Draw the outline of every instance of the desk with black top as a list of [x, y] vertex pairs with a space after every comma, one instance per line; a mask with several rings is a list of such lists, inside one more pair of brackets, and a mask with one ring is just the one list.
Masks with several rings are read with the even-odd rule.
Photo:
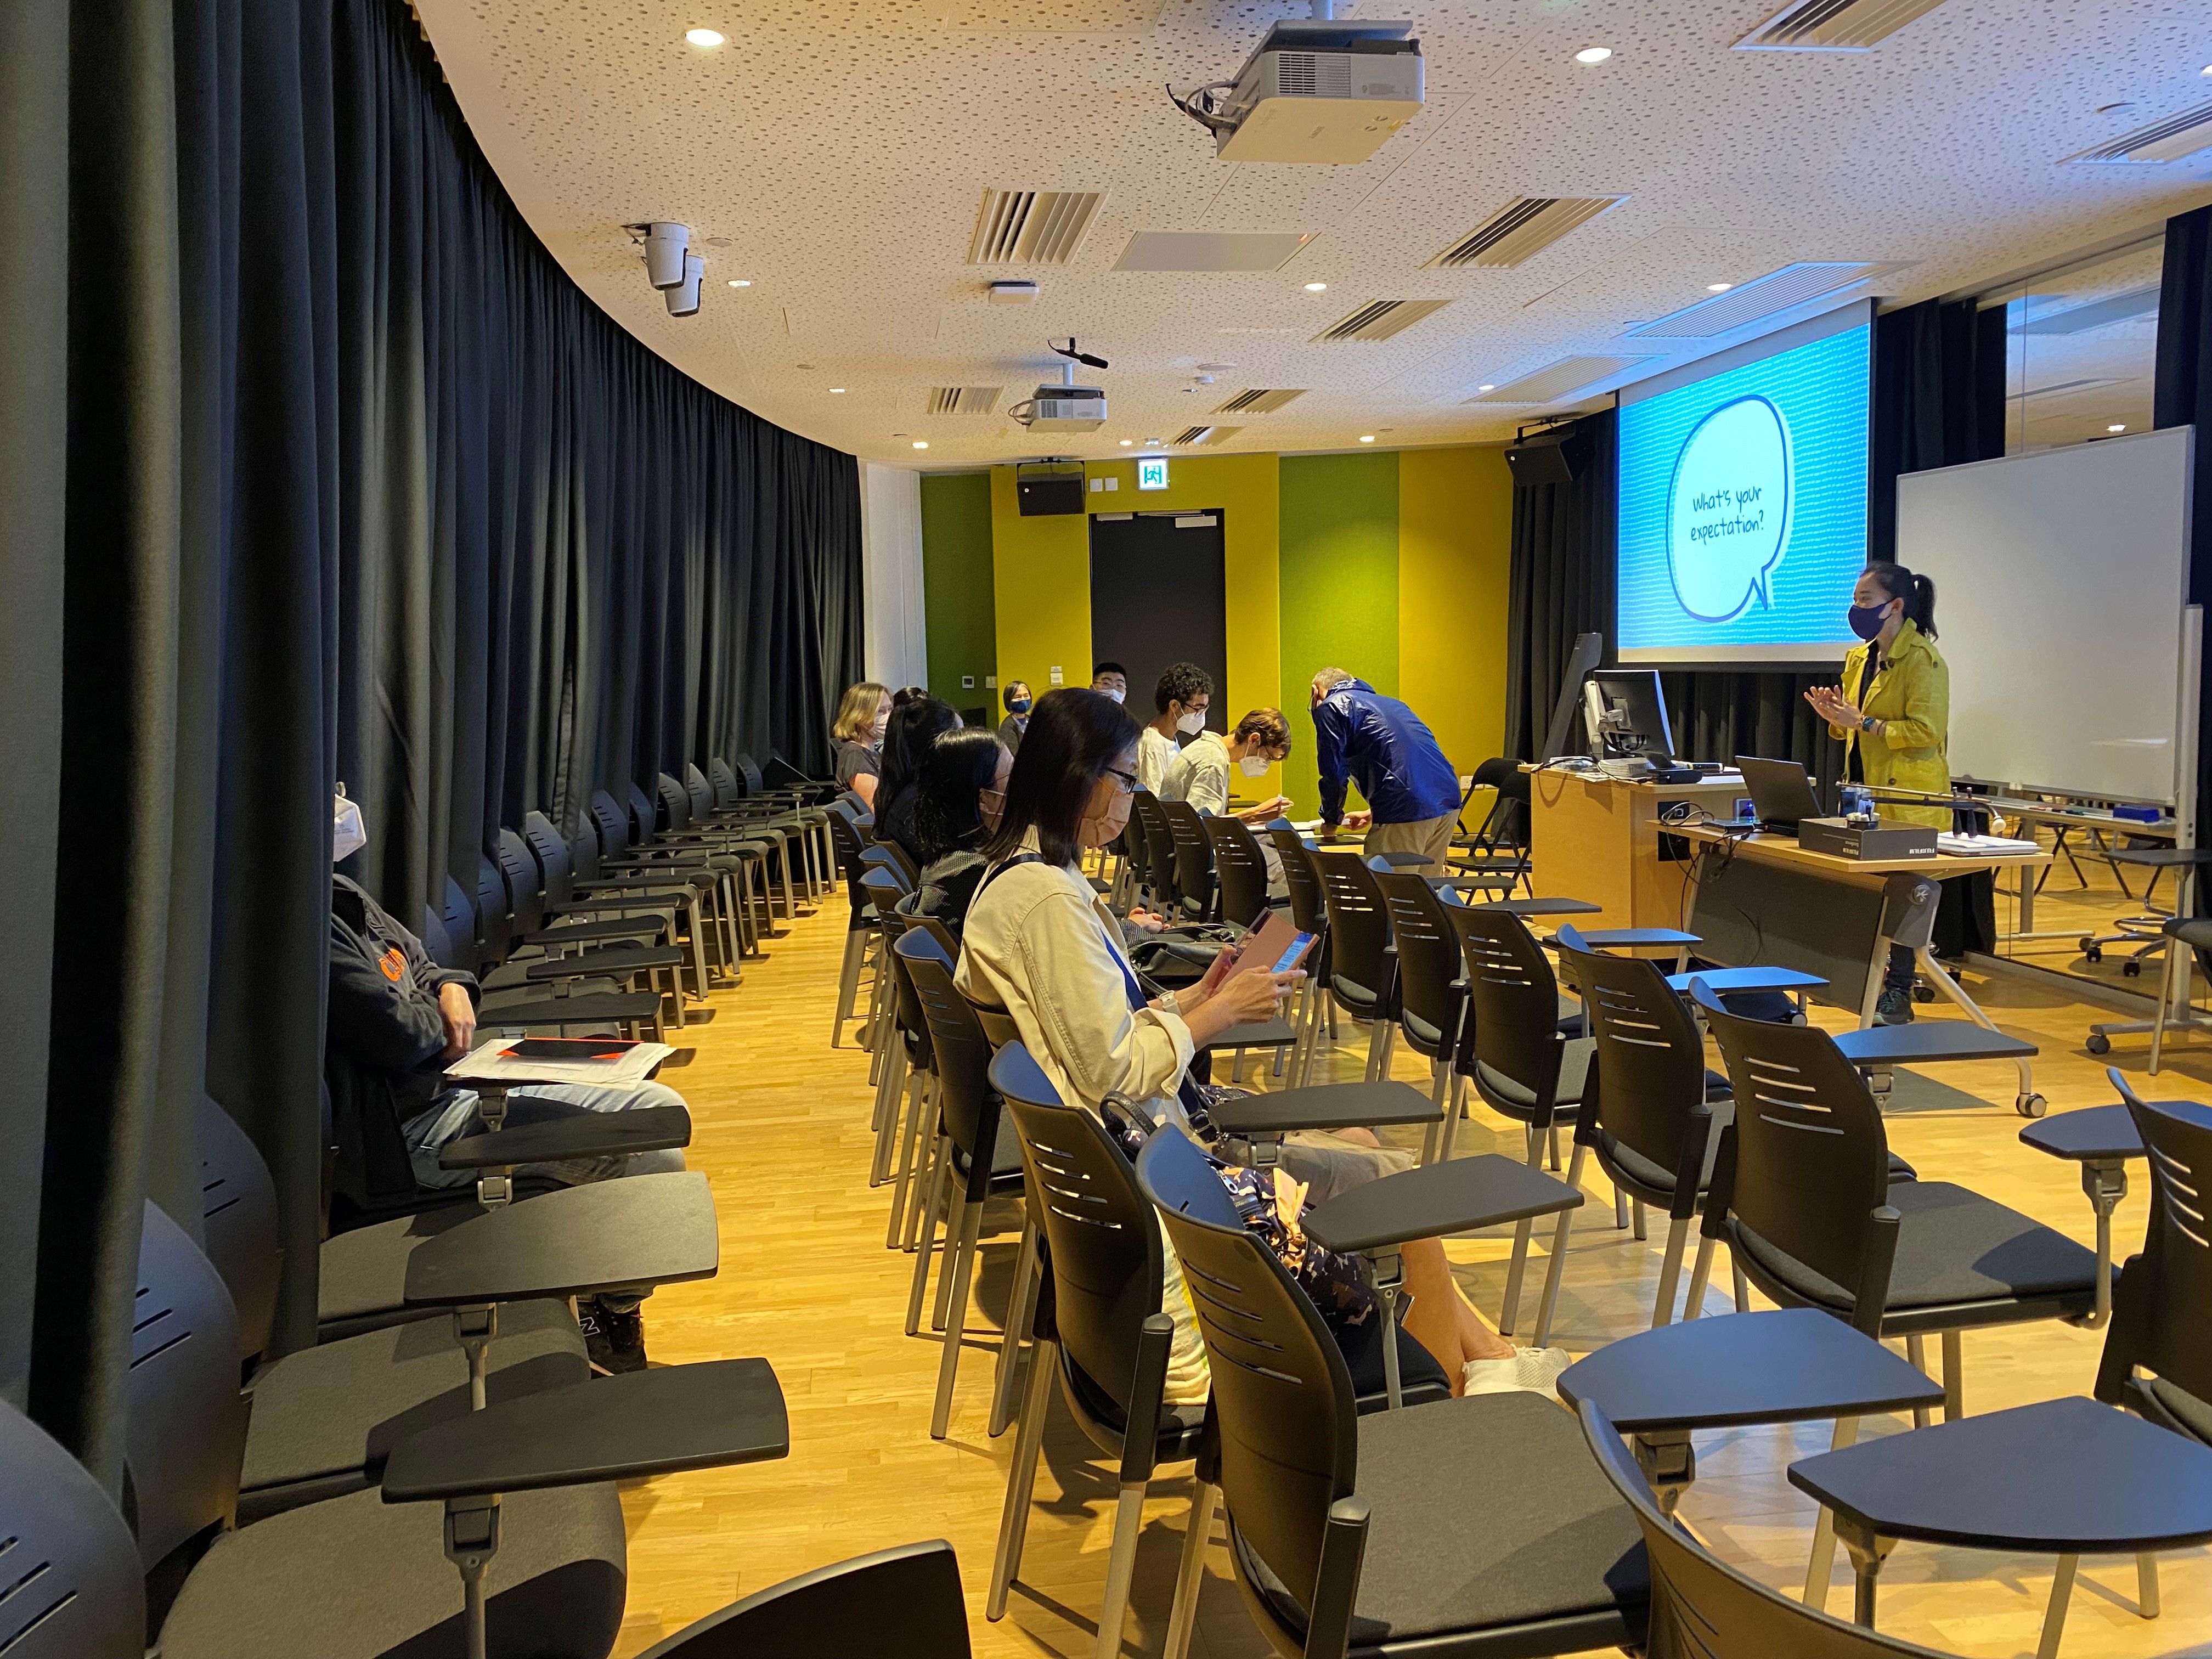
[[[1813, 999], [1856, 1012], [1862, 1028], [1870, 1027], [1893, 942], [1911, 949], [1919, 971], [1977, 1024], [1995, 1034], [1995, 1024], [1935, 959], [1929, 946], [1941, 880], [1981, 871], [2050, 865], [2049, 854], [1984, 854], [1902, 860], [1856, 860], [1803, 849], [1793, 835], [1726, 832], [1709, 825], [1662, 826], [1693, 849], [1686, 871], [1689, 927], [1700, 939], [1698, 954], [1722, 964], [1796, 969], [1828, 982], [1808, 989]], [[2029, 1050], [2011, 1053], [2021, 1079], [2015, 1106], [2025, 1115], [2040, 1115], [2044, 1100], [2033, 1089]]]

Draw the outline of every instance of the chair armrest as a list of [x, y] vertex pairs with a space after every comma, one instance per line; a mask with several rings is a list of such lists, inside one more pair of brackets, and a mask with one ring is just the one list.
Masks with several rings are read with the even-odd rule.
[[1158, 1430], [1166, 1374], [1172, 1348], [1173, 1321], [1166, 1313], [1153, 1313], [1142, 1321], [1133, 1370], [1127, 1422], [1124, 1434], [1119, 1479], [1123, 1486], [1148, 1482], [1157, 1461]]
[[498, 1168], [544, 1162], [604, 1157], [687, 1146], [691, 1139], [691, 1121], [685, 1107], [673, 1105], [589, 1113], [507, 1127], [458, 1139], [441, 1149], [440, 1167], [447, 1170]]
[[684, 1170], [587, 1183], [486, 1211], [418, 1245], [407, 1260], [404, 1292], [405, 1304], [418, 1307], [448, 1307], [586, 1294], [712, 1277], [719, 1268], [719, 1237], [710, 1185], [702, 1173]]
[[1346, 1255], [1578, 1208], [1585, 1200], [1581, 1190], [1522, 1162], [1492, 1153], [1409, 1170], [1362, 1185], [1328, 1200], [1304, 1216], [1302, 1225], [1308, 1237], [1325, 1249]]
[[1324, 1531], [1305, 1649], [1308, 1655], [1339, 1656], [1348, 1651], [1370, 1523], [1370, 1505], [1355, 1495], [1335, 1501], [1329, 1509]]
[[433, 1501], [617, 1480], [781, 1458], [789, 1453], [789, 1425], [780, 1384], [766, 1359], [740, 1358], [658, 1368], [526, 1395], [422, 1429], [394, 1445], [384, 1467], [380, 1487], [386, 1503]]
[[1211, 1108], [1215, 1126], [1224, 1133], [1238, 1136], [1351, 1127], [1430, 1125], [1442, 1121], [1443, 1109], [1428, 1097], [1402, 1081], [1384, 1081], [1328, 1085], [1259, 1094], [1220, 1101]]
[[495, 1005], [480, 1012], [480, 1024], [495, 1030], [546, 1025], [592, 1024], [653, 1020], [661, 1001], [659, 993], [622, 993], [552, 997], [509, 1005]]

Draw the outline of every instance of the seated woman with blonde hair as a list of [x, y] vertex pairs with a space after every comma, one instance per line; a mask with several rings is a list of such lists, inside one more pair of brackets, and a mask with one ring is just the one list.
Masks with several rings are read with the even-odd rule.
[[[1139, 728], [1122, 707], [1098, 694], [1073, 688], [1050, 692], [1036, 704], [1011, 773], [996, 830], [983, 849], [988, 866], [968, 910], [957, 982], [975, 1000], [1003, 1007], [1060, 1096], [1115, 1127], [1109, 1106], [1123, 1102], [1141, 1119], [1134, 1133], [1170, 1123], [1206, 1138], [1190, 1108], [1203, 1098], [1187, 1075], [1194, 1054], [1236, 1025], [1270, 1018], [1301, 975], [1256, 972], [1229, 977], [1234, 958], [1227, 952], [1197, 985], [1156, 999], [1145, 996], [1113, 918], [1079, 868], [1083, 852], [1112, 842], [1129, 818]], [[1412, 1301], [1403, 1329], [1443, 1366], [1454, 1390], [1546, 1384], [1566, 1360], [1562, 1351], [1519, 1351], [1489, 1330], [1458, 1290], [1439, 1240], [1408, 1243], [1402, 1254]], [[1412, 1156], [1356, 1129], [1335, 1135], [1295, 1137], [1282, 1148], [1274, 1203], [1293, 1224], [1310, 1188], [1314, 1202], [1412, 1164]], [[1171, 1249], [1166, 1306], [1176, 1326], [1168, 1397], [1178, 1401], [1205, 1397], [1205, 1356]], [[1224, 1182], [1249, 1200], [1252, 1173], [1224, 1167]], [[1241, 1162], [1237, 1146], [1225, 1141], [1214, 1149], [1217, 1160]]]

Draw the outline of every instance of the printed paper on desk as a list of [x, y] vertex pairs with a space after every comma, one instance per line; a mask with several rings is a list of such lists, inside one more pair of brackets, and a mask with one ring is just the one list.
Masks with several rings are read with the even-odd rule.
[[605, 1085], [644, 1081], [655, 1067], [676, 1052], [670, 1045], [641, 1042], [609, 1060], [553, 1060], [514, 1059], [504, 1054], [516, 1039], [496, 1032], [467, 1056], [448, 1067], [446, 1075], [454, 1082], [560, 1082]]

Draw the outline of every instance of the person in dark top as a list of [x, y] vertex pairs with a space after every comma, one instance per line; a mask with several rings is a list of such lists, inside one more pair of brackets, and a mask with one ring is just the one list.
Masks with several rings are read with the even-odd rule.
[[916, 851], [914, 816], [915, 783], [924, 754], [940, 735], [961, 729], [961, 717], [948, 703], [925, 696], [893, 708], [884, 742], [881, 775], [877, 784], [874, 839], [898, 845], [919, 866], [921, 861]]
[[[439, 1169], [438, 1152], [448, 1143], [482, 1128], [475, 1091], [451, 1085], [444, 1069], [474, 1047], [478, 986], [473, 975], [436, 964], [419, 940], [351, 879], [332, 874], [325, 1065], [337, 1146], [336, 1190], [354, 1206], [368, 1212], [414, 1199], [422, 1189], [465, 1187], [475, 1174]], [[663, 1084], [647, 1082], [623, 1086], [539, 1085], [510, 1091], [507, 1122], [514, 1126], [588, 1112], [685, 1103]], [[638, 1292], [611, 1292], [581, 1303], [579, 1311], [594, 1367], [604, 1372], [641, 1370], [646, 1364]], [[519, 1167], [516, 1173], [569, 1183], [684, 1169], [682, 1152], [671, 1150]]]
[[[1322, 821], [1328, 825], [1367, 830], [1365, 853], [1405, 852], [1418, 854], [1425, 863], [1411, 867], [1428, 875], [1443, 875], [1462, 799], [1457, 775], [1431, 732], [1405, 703], [1381, 694], [1340, 667], [1326, 667], [1314, 676], [1311, 689]], [[1369, 810], [1348, 814], [1343, 810], [1346, 783], [1357, 784]]]
[[1029, 713], [1033, 702], [1032, 692], [1027, 683], [1020, 680], [1008, 682], [1002, 696], [1008, 714], [998, 729], [998, 738], [1011, 753], [1018, 753], [1022, 735], [1026, 728]]
[[890, 690], [878, 683], [863, 682], [848, 688], [842, 699], [832, 733], [836, 744], [836, 773], [837, 783], [851, 791], [873, 811], [880, 766], [879, 754], [891, 708]]
[[939, 737], [922, 760], [915, 794], [915, 856], [921, 877], [912, 907], [913, 915], [934, 917], [957, 936], [987, 863], [979, 848], [997, 824], [1015, 758], [994, 736], [980, 729], [963, 729]]

